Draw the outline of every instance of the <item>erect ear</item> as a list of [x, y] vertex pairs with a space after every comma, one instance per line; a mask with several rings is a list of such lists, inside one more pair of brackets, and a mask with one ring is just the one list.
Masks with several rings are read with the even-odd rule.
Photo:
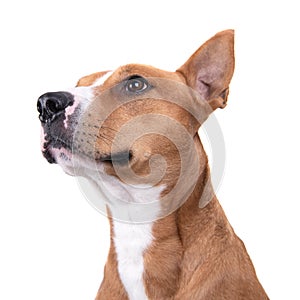
[[214, 111], [218, 107], [223, 108], [226, 106], [229, 88], [229, 84], [233, 74], [234, 68], [234, 30], [226, 30], [217, 34], [201, 46], [189, 59], [184, 65], [180, 67], [177, 71], [184, 75], [188, 85], [199, 92], [202, 98], [208, 102]]

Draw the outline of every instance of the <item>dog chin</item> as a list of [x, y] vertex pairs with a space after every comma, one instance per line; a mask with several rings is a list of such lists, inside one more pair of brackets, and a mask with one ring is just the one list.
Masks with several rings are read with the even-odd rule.
[[94, 161], [88, 158], [71, 152], [70, 150], [63, 147], [58, 148], [52, 147], [54, 148], [49, 148], [45, 151], [43, 153], [48, 162], [58, 164], [63, 170], [67, 174], [71, 176], [88, 177], [87, 175], [91, 173], [102, 173], [103, 169], [103, 163], [98, 161]]
[[48, 162], [52, 163], [56, 163], [61, 166], [64, 172], [68, 174], [69, 175], [74, 176], [76, 175], [76, 171], [73, 162], [73, 154], [68, 150], [66, 148], [60, 147], [59, 149], [57, 148], [51, 148], [46, 151], [43, 152], [44, 155], [48, 161]]

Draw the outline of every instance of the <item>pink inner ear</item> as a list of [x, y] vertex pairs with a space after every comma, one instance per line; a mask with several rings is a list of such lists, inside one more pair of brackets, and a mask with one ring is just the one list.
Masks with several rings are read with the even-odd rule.
[[208, 100], [209, 99], [210, 89], [210, 85], [201, 79], [202, 78], [197, 77], [196, 86], [197, 91], [199, 92], [201, 96], [204, 100]]
[[218, 79], [221, 79], [224, 74], [224, 70], [215, 65], [210, 65], [208, 66], [202, 66], [198, 72], [196, 82], [196, 88], [200, 94], [205, 100], [209, 100], [213, 93], [218, 87]]

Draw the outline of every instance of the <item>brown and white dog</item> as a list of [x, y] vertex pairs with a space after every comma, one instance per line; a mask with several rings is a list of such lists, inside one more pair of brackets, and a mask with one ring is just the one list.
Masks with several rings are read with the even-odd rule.
[[103, 205], [95, 204], [99, 209], [107, 212], [111, 228], [111, 245], [104, 273], [104, 278], [95, 299], [129, 299], [133, 300], [154, 299], [198, 299], [214, 300], [269, 299], [258, 280], [253, 266], [242, 241], [237, 237], [229, 223], [212, 189], [208, 160], [198, 134], [199, 128], [214, 109], [226, 107], [229, 85], [234, 69], [234, 34], [231, 29], [217, 34], [200, 47], [177, 72], [168, 72], [144, 65], [133, 64], [122, 66], [114, 71], [96, 73], [82, 78], [75, 88], [61, 92], [46, 93], [40, 97], [37, 104], [42, 128], [42, 150], [45, 157], [50, 163], [58, 163], [66, 173], [88, 179]]

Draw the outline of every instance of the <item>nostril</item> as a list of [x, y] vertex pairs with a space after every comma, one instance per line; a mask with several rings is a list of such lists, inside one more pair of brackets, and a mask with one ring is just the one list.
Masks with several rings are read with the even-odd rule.
[[45, 107], [48, 112], [48, 113], [53, 114], [53, 115], [59, 113], [63, 109], [65, 108], [62, 108], [58, 100], [59, 99], [53, 99], [49, 98], [51, 99], [47, 99], [45, 103]]

